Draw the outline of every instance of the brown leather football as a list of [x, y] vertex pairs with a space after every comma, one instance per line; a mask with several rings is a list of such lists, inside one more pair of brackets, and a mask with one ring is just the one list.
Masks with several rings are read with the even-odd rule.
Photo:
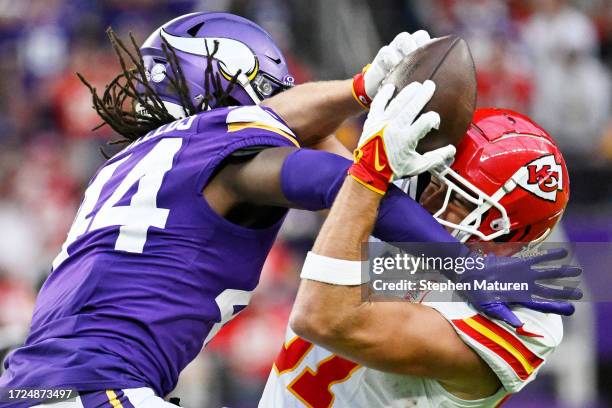
[[400, 63], [384, 80], [383, 84], [392, 83], [396, 88], [396, 93], [414, 81], [422, 82], [429, 79], [436, 83], [436, 91], [432, 98], [424, 108], [422, 112], [435, 111], [439, 113], [441, 118], [440, 129], [430, 132], [419, 144], [417, 151], [421, 153], [441, 147], [450, 143], [457, 145], [465, 133], [472, 118], [476, 105], [477, 88], [475, 66], [469, 47], [463, 38], [455, 36], [447, 36], [435, 40], [418, 49], [403, 59]]

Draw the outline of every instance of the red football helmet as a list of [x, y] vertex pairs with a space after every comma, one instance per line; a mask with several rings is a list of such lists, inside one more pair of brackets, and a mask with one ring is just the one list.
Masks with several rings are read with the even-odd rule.
[[[440, 223], [453, 229], [453, 234], [463, 242], [475, 240], [489, 241], [542, 242], [561, 218], [569, 198], [569, 179], [565, 161], [554, 141], [541, 127], [525, 116], [509, 110], [488, 108], [476, 110], [472, 123], [458, 146], [454, 164], [433, 172], [435, 176], [447, 185], [445, 199], [441, 209], [434, 215]], [[474, 209], [458, 224], [439, 218], [445, 211], [453, 191], [474, 205]]]

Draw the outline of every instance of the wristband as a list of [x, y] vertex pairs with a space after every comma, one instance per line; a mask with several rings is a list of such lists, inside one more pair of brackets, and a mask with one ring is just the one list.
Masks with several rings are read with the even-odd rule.
[[361, 72], [357, 74], [353, 77], [352, 92], [354, 98], [364, 109], [368, 110], [372, 100], [367, 94], [365, 88], [365, 80], [364, 75], [370, 65], [368, 64]]
[[307, 279], [330, 284], [348, 286], [360, 285], [369, 281], [369, 277], [367, 273], [362, 278], [362, 262], [338, 259], [319, 255], [309, 250], [303, 266], [300, 277], [303, 279]]

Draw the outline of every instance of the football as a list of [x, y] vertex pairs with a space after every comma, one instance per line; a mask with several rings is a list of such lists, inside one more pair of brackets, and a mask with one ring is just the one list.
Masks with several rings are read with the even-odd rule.
[[447, 36], [435, 40], [418, 49], [406, 57], [384, 80], [383, 84], [392, 83], [396, 88], [396, 94], [407, 85], [415, 81], [422, 82], [429, 79], [435, 82], [437, 90], [422, 112], [434, 111], [439, 112], [441, 119], [440, 129], [432, 131], [419, 144], [417, 151], [421, 153], [441, 147], [450, 143], [457, 145], [465, 133], [472, 118], [476, 105], [476, 99], [477, 89], [475, 65], [468, 44], [462, 38], [455, 36]]

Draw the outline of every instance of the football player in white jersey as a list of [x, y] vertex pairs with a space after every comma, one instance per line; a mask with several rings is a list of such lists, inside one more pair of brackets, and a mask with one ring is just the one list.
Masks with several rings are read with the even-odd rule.
[[[428, 302], [428, 294], [422, 294], [417, 302], [363, 302], [360, 247], [370, 233], [381, 196], [373, 189], [364, 188], [358, 166], [368, 166], [370, 177], [378, 159], [366, 145], [373, 140], [383, 144], [386, 157], [396, 179], [418, 173], [418, 162], [423, 160], [413, 149], [424, 135], [420, 123], [410, 106], [398, 112], [392, 100], [385, 110], [391, 91], [383, 88], [375, 99], [359, 143], [360, 161], [354, 164], [302, 270], [302, 281], [292, 313], [284, 344], [275, 362], [260, 403], [259, 408], [298, 407], [324, 408], [329, 407], [371, 408], [376, 407], [496, 407], [531, 381], [563, 337], [561, 316], [536, 312], [520, 307], [513, 309], [524, 324], [519, 329], [480, 314], [466, 302]], [[563, 213], [569, 197], [569, 182], [565, 162], [551, 137], [529, 118], [511, 111], [496, 109], [480, 109], [475, 113], [473, 122], [458, 148], [453, 166], [438, 169], [420, 198], [421, 204], [462, 241], [540, 242], [548, 235]], [[405, 191], [416, 191], [414, 183]]]

